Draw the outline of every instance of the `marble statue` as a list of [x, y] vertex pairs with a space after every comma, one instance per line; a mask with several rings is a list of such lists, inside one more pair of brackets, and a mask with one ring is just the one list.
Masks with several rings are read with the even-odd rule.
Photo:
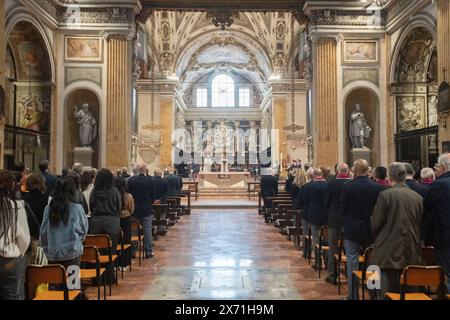
[[75, 117], [78, 121], [79, 127], [79, 135], [82, 148], [83, 147], [92, 147], [92, 143], [94, 142], [97, 137], [97, 123], [94, 117], [89, 109], [89, 104], [85, 102], [80, 110], [77, 105], [75, 108], [75, 114], [74, 112]]
[[365, 148], [365, 145], [370, 136], [370, 133], [372, 130], [368, 125], [364, 115], [361, 111], [360, 105], [356, 103], [355, 109], [351, 115], [350, 120], [350, 137], [352, 144], [352, 148]]

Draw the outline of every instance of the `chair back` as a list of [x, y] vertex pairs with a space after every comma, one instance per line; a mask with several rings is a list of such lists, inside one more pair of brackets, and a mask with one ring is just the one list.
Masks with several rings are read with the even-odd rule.
[[422, 259], [425, 265], [428, 266], [435, 266], [437, 265], [436, 260], [434, 247], [430, 246], [426, 247], [421, 247]]
[[69, 299], [68, 295], [67, 282], [67, 275], [65, 267], [61, 265], [46, 265], [42, 266], [34, 265], [29, 265], [26, 269], [25, 275], [26, 277], [26, 299], [30, 300], [34, 299], [36, 287], [41, 284], [45, 283], [57, 285], [62, 285], [64, 292], [64, 299], [67, 300]]
[[328, 241], [329, 238], [328, 233], [328, 226], [322, 226], [320, 230], [319, 236], [319, 240], [322, 246], [324, 243]]
[[445, 293], [446, 289], [445, 282], [445, 273], [444, 269], [440, 266], [409, 266], [404, 269], [400, 280], [401, 286], [401, 300], [405, 300], [406, 286], [427, 287], [437, 287], [438, 297], [439, 301], [445, 299]]
[[81, 262], [87, 262], [91, 263], [95, 261], [99, 265], [100, 255], [96, 246], [84, 246], [83, 250], [83, 254], [81, 257]]
[[130, 225], [132, 234], [137, 234], [141, 235], [142, 226], [141, 225], [139, 221], [140, 220], [134, 219], [130, 219]]
[[85, 247], [86, 246], [94, 246], [98, 249], [112, 249], [112, 241], [109, 235], [105, 234], [101, 234], [93, 235], [87, 235], [87, 236], [84, 242]]

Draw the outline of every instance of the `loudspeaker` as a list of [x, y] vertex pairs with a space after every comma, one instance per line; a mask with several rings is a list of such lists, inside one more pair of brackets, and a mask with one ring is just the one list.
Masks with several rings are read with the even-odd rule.
[[439, 88], [438, 95], [438, 101], [437, 108], [438, 112], [445, 112], [450, 111], [450, 84], [444, 81], [440, 86]]

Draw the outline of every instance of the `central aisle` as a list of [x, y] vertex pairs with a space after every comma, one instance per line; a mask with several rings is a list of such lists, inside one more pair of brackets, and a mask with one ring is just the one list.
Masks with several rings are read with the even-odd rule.
[[142, 267], [138, 267], [138, 261], [133, 259], [133, 272], [125, 272], [125, 278], [119, 281], [119, 287], [113, 287], [113, 296], [107, 299], [147, 299], [151, 300], [168, 299], [257, 299], [338, 299], [337, 288], [324, 282], [306, 263], [294, 246], [275, 230], [271, 224], [266, 224], [262, 218], [256, 214], [255, 210], [206, 210], [193, 210], [192, 216], [184, 216], [166, 235], [155, 242], [154, 252], [155, 256], [152, 260], [144, 260]]

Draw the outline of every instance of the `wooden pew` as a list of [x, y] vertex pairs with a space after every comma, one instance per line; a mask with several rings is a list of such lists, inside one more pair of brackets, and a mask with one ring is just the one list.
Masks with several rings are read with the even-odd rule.
[[158, 235], [164, 235], [167, 233], [168, 229], [169, 221], [168, 217], [169, 205], [167, 204], [153, 204], [154, 218], [153, 230], [154, 232], [153, 234], [156, 241], [158, 239]]

